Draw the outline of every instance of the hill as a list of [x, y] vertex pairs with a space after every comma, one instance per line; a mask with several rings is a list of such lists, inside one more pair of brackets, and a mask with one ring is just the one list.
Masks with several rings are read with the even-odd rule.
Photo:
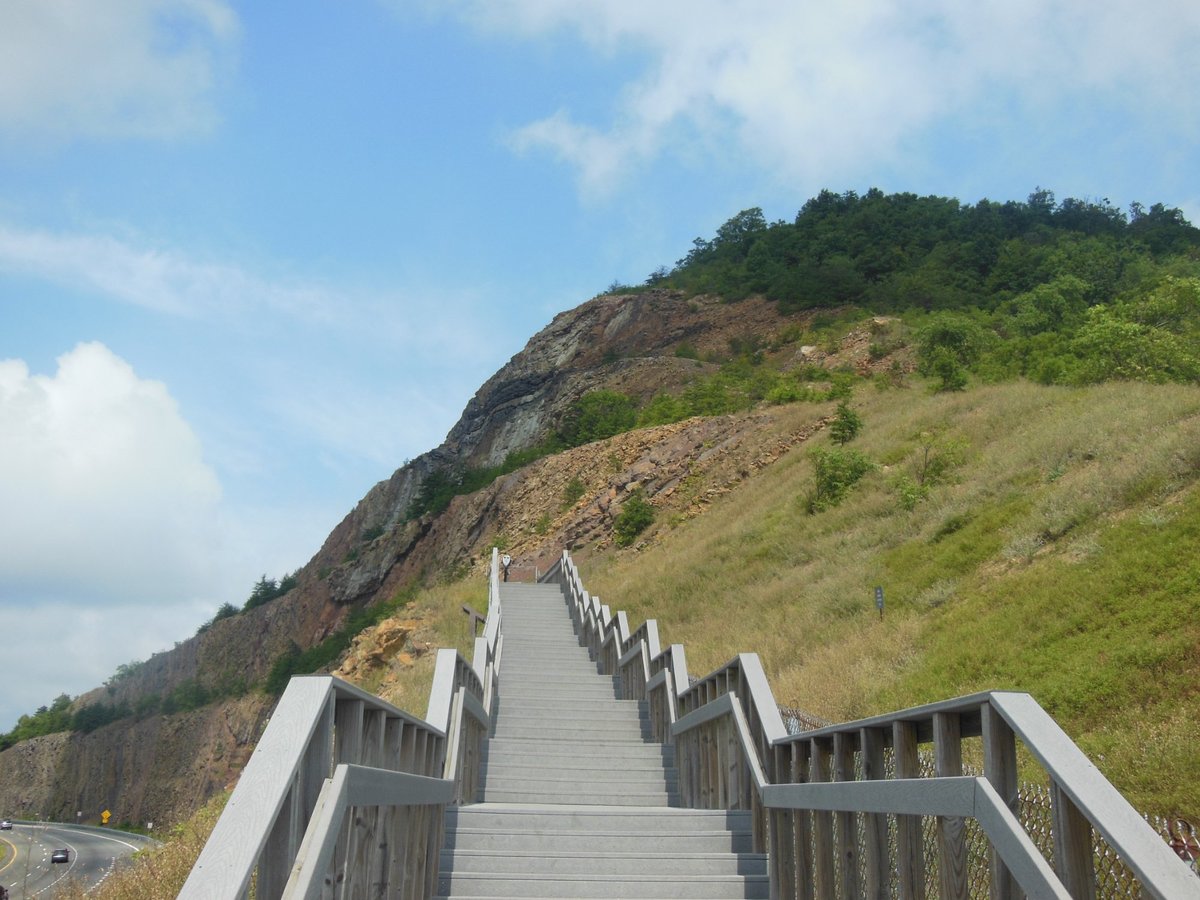
[[[264, 578], [241, 608], [230, 603], [177, 648], [123, 668], [102, 688], [27, 717], [0, 745], [0, 805], [70, 818], [74, 809], [113, 809], [119, 821], [178, 821], [235, 778], [289, 674], [333, 669], [420, 711], [429, 647], [466, 641], [461, 603], [482, 604], [481, 562], [494, 542], [517, 556], [518, 572], [547, 565], [564, 545], [574, 549], [594, 589], [635, 616], [658, 616], [667, 639], [686, 642], [697, 672], [749, 648], [763, 654], [780, 700], [829, 718], [843, 718], [989, 686], [1030, 690], [1146, 810], [1194, 815], [1199, 811], [1186, 741], [1197, 725], [1194, 573], [1197, 362], [1200, 325], [1200, 232], [1161, 205], [1125, 216], [1105, 205], [1033, 195], [1027, 203], [981, 204], [873, 192], [817, 197], [790, 223], [766, 223], [752, 210], [738, 215], [671, 269], [562, 313], [480, 389], [441, 446], [404, 465], [357, 503], [307, 565], [277, 581]], [[831, 440], [854, 418], [862, 429], [843, 446]], [[871, 604], [875, 585], [888, 602], [882, 623]]]

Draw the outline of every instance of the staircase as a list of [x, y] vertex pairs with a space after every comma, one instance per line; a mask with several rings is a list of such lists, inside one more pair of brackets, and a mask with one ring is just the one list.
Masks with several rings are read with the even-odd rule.
[[599, 674], [586, 649], [579, 645], [560, 586], [510, 583], [501, 586], [503, 651], [495, 725], [485, 760], [480, 803], [446, 809], [446, 843], [440, 859], [439, 893], [440, 897], [675, 898], [762, 898], [769, 896], [765, 855], [752, 853], [749, 813], [680, 809], [673, 748], [648, 741], [648, 719], [644, 701], [616, 700], [613, 679]]

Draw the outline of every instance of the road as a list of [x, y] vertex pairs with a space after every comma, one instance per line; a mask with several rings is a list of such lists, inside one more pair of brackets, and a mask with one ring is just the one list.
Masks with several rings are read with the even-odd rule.
[[[114, 830], [43, 823], [32, 824], [14, 823], [13, 830], [0, 832], [0, 840], [8, 844], [9, 856], [0, 872], [0, 884], [8, 888], [10, 900], [49, 900], [72, 879], [82, 882], [87, 888], [94, 887], [110, 874], [119, 860], [152, 843], [153, 839]], [[68, 864], [54, 864], [49, 861], [54, 849], [68, 849], [70, 860]]]

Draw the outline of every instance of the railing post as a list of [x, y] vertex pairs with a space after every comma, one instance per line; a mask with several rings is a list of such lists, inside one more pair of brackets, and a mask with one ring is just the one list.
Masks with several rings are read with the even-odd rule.
[[[796, 894], [796, 866], [795, 825], [796, 811], [788, 809], [771, 809], [769, 813], [769, 879], [770, 900], [792, 900]], [[794, 751], [794, 745], [783, 745], [773, 748], [775, 773], [784, 773], [784, 777], [776, 776], [775, 783], [783, 781], [792, 769], [790, 761]]]
[[1056, 782], [1051, 782], [1051, 799], [1056, 870], [1065, 887], [1076, 900], [1093, 900], [1096, 896], [1096, 887], [1090, 824], [1077, 807]]
[[[986, 776], [1000, 798], [1014, 815], [1018, 813], [1018, 779], [1015, 734], [995, 709], [989, 700], [981, 705], [982, 733]], [[1019, 900], [1021, 894], [1011, 873], [1003, 863], [996, 849], [992, 848], [990, 854], [991, 900]]]
[[[965, 822], [960, 816], [938, 816], [939, 871], [942, 900], [966, 900], [968, 892], [966, 861]], [[935, 773], [938, 777], [962, 776], [961, 726], [960, 716], [956, 713], [934, 713], [933, 718]]]
[[[888, 831], [886, 815], [877, 813], [865, 814], [866, 897], [881, 900], [890, 897], [889, 886], [890, 877], [888, 853]], [[883, 733], [877, 728], [863, 728], [858, 731], [861, 748], [864, 780], [875, 780], [885, 778]]]
[[[814, 830], [815, 896], [822, 898], [835, 897], [835, 875], [833, 814], [825, 811], [813, 812]], [[830, 782], [830, 743], [828, 739], [814, 738], [809, 743], [810, 747], [809, 754], [810, 758], [809, 781], [814, 782]]]
[[[837, 833], [841, 888], [841, 897], [856, 898], [860, 897], [857, 815], [852, 812], [837, 812], [835, 816]], [[833, 739], [833, 782], [855, 781], [854, 751], [851, 736], [838, 732]]]
[[[897, 815], [897, 865], [899, 880], [899, 900], [915, 900], [925, 897], [925, 874], [923, 840], [921, 817], [916, 815]], [[892, 725], [895, 770], [897, 779], [913, 779], [921, 777], [916, 723], [899, 721]]]

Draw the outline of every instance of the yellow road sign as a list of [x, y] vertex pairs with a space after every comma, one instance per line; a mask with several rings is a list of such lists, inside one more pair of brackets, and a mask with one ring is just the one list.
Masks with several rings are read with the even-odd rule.
[[106, 809], [101, 814], [101, 821], [103, 825], [107, 825], [111, 816], [111, 812]]

